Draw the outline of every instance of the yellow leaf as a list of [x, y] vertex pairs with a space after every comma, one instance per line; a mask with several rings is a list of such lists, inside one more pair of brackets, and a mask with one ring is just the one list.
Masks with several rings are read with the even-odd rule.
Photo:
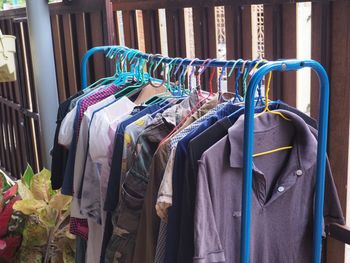
[[26, 215], [29, 215], [37, 213], [41, 210], [47, 206], [46, 202], [41, 200], [31, 199], [28, 199], [24, 200], [20, 200], [14, 203], [13, 209], [21, 212]]
[[18, 187], [18, 192], [21, 197], [23, 200], [32, 199], [34, 198], [33, 195], [28, 187], [20, 180], [17, 181]]
[[72, 197], [70, 196], [60, 194], [62, 193], [58, 193], [52, 197], [49, 203], [49, 205], [50, 207], [55, 209], [59, 211], [63, 210], [67, 210], [70, 203], [72, 199]]
[[43, 201], [49, 202], [50, 196], [50, 192], [52, 191], [50, 178], [51, 174], [49, 170], [45, 169], [42, 170], [42, 171], [37, 174], [33, 176], [31, 185], [30, 189], [33, 194], [34, 198], [38, 200], [45, 200]]
[[67, 231], [66, 229], [65, 234], [68, 239], [75, 240], [76, 238], [76, 236], [70, 233], [69, 229], [67, 227]]
[[58, 213], [58, 211], [47, 206], [39, 212], [39, 218], [40, 222], [44, 224], [46, 227], [50, 228], [55, 226], [56, 224]]

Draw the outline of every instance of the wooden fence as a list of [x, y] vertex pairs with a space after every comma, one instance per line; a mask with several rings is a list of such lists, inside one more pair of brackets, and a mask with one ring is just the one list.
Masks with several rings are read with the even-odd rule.
[[[10, 83], [0, 83], [0, 168], [15, 178], [20, 176], [28, 162], [36, 172], [42, 168], [41, 154], [41, 129], [39, 119], [39, 114], [37, 105], [36, 90], [33, 77], [29, 37], [25, 8], [5, 11], [0, 11], [0, 27], [3, 33], [17, 36], [16, 45], [17, 81]], [[50, 4], [50, 11], [56, 70], [59, 100], [63, 101], [68, 97], [76, 93], [80, 86], [80, 70], [81, 58], [88, 49], [94, 46], [110, 43], [114, 37], [113, 33], [108, 31], [110, 27], [107, 21], [114, 21], [107, 15], [112, 13], [110, 1], [88, 0], [86, 1], [74, 1], [74, 4], [67, 6], [62, 3]], [[88, 73], [92, 81], [106, 75], [108, 66], [100, 55], [96, 55], [91, 62]]]
[[[275, 0], [129, 0], [104, 0], [75, 0], [71, 6], [66, 6], [61, 3], [50, 6], [59, 100], [63, 100], [78, 91], [80, 83], [80, 67], [81, 59], [86, 50], [96, 45], [123, 44], [129, 47], [142, 49], [149, 53], [160, 53], [167, 49], [167, 55], [173, 57], [187, 57], [191, 52], [191, 40], [194, 46], [194, 56], [200, 58], [217, 57], [217, 52], [215, 6], [224, 7], [226, 48], [225, 53], [227, 59], [250, 59], [252, 55], [252, 4], [263, 4], [264, 12], [264, 52], [266, 60], [297, 57], [297, 6], [295, 1]], [[331, 90], [329, 141], [328, 152], [342, 206], [346, 215], [347, 183], [349, 170], [350, 94], [350, 1], [313, 1], [311, 19], [311, 57], [321, 62], [326, 68], [330, 76]], [[15, 176], [19, 175], [28, 161], [37, 169], [41, 168], [40, 155], [40, 131], [31, 63], [25, 10], [0, 12], [0, 25], [4, 32], [16, 35], [17, 43], [18, 81], [11, 84], [0, 84], [0, 142], [5, 141], [4, 145], [0, 144], [0, 166]], [[296, 72], [274, 73], [271, 97], [281, 99], [294, 106], [297, 105]], [[344, 261], [344, 244], [329, 237], [325, 251], [325, 261], [339, 263]], [[99, 55], [95, 55], [89, 66], [90, 82], [111, 72], [109, 64]], [[317, 119], [318, 113], [319, 84], [313, 73], [311, 83], [310, 114]], [[335, 228], [330, 234], [343, 242], [342, 234], [333, 234], [340, 228]], [[232, 91], [233, 78], [228, 80], [228, 90]], [[193, 39], [188, 33], [189, 24], [193, 33]], [[188, 10], [192, 14], [188, 23]]]

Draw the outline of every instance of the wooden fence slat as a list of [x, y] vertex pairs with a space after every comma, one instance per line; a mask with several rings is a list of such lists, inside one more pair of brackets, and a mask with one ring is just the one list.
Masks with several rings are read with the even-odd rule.
[[146, 11], [143, 11], [142, 14], [143, 22], [143, 26], [145, 45], [145, 49], [147, 53], [152, 53], [154, 54], [161, 53], [160, 35], [159, 24], [159, 18], [158, 11], [156, 10], [150, 10]]
[[[8, 139], [6, 117], [5, 113], [6, 107], [5, 103], [1, 103], [6, 97], [4, 93], [5, 87], [4, 83], [0, 83], [0, 111], [1, 117], [0, 115], [1, 130], [3, 131], [1, 135], [2, 139], [2, 144], [3, 160], [2, 158], [4, 169], [5, 167], [6, 171], [10, 171], [10, 160], [8, 146]], [[2, 28], [4, 28], [3, 24], [2, 26], [1, 24]]]
[[173, 57], [186, 57], [186, 45], [185, 30], [184, 13], [184, 9], [166, 9], [166, 16], [167, 34], [168, 56]]
[[[25, 94], [25, 98], [27, 102], [27, 109], [30, 109], [29, 105], [29, 101], [31, 101], [32, 107], [31, 111], [38, 112], [38, 105], [36, 99], [36, 91], [35, 89], [33, 69], [31, 56], [29, 36], [29, 32], [26, 20], [23, 24], [23, 30], [24, 40], [22, 48], [25, 50], [24, 57], [24, 61], [26, 65], [25, 70], [26, 78], [26, 89], [24, 93]], [[39, 171], [41, 167], [40, 162], [37, 167], [35, 160], [34, 152], [40, 150], [41, 148], [37, 146], [34, 140], [32, 131], [31, 127], [31, 123], [32, 117], [26, 116], [24, 124], [26, 128], [26, 143], [28, 144], [27, 153], [28, 161], [35, 171]], [[39, 132], [39, 138], [41, 137]]]
[[114, 28], [115, 32], [115, 37], [116, 45], [120, 45], [120, 35], [118, 23], [117, 13], [115, 10], [113, 13]]
[[[87, 36], [86, 22], [85, 15], [84, 13], [80, 13], [75, 15], [76, 27], [78, 46], [77, 44], [78, 59], [78, 63], [76, 63], [80, 66], [78, 68], [79, 72], [79, 76], [80, 76], [82, 59], [84, 55], [88, 49]], [[85, 69], [87, 70], [87, 78], [90, 79], [89, 69]], [[78, 89], [80, 89], [80, 85], [79, 84]], [[77, 83], [80, 84], [80, 83], [81, 82]]]
[[[281, 58], [297, 58], [297, 45], [296, 41], [297, 37], [297, 12], [295, 3], [291, 3], [289, 4], [284, 4], [281, 9], [282, 13], [282, 40], [281, 42], [282, 46], [281, 48], [282, 54]], [[297, 93], [297, 84], [296, 80], [297, 76], [296, 70], [291, 72], [282, 72], [282, 100], [292, 106], [296, 107]]]
[[[213, 6], [208, 8], [193, 8], [193, 21], [194, 29], [195, 51], [195, 56], [199, 58], [215, 58], [217, 49], [216, 44], [216, 38], [212, 36], [216, 36], [215, 25], [215, 10]], [[203, 88], [207, 89], [207, 85], [209, 80], [209, 74], [207, 70], [204, 75], [204, 81], [201, 81]], [[216, 82], [213, 82], [213, 88], [216, 92]]]
[[[23, 62], [23, 51], [24, 49], [22, 48], [23, 38], [21, 33], [23, 28], [23, 22], [19, 22], [16, 27], [16, 37], [17, 35], [16, 47], [17, 67], [17, 82], [16, 82], [18, 87], [17, 90], [19, 93], [19, 101], [20, 105], [25, 105], [25, 102], [24, 93], [26, 89], [26, 83], [24, 73], [25, 72]], [[25, 131], [24, 127], [25, 119], [22, 113], [18, 112], [18, 116], [20, 135], [20, 139], [19, 144], [21, 148], [20, 151], [22, 155], [22, 158], [23, 166], [26, 166], [27, 162], [27, 147], [28, 147], [25, 140]]]
[[[312, 25], [311, 36], [311, 58], [315, 60], [320, 62], [325, 68], [329, 73], [330, 65], [330, 2], [325, 2], [323, 3], [312, 3], [312, 14], [311, 21]], [[319, 85], [319, 81], [315, 73], [312, 70], [311, 77], [311, 116], [318, 119], [319, 103], [319, 92], [320, 90]]]
[[129, 47], [137, 49], [138, 47], [137, 37], [136, 22], [136, 16], [135, 11], [123, 11], [122, 14], [123, 20], [124, 36], [125, 40], [125, 44], [128, 48]]
[[108, 44], [109, 45], [117, 45], [117, 38], [116, 29], [114, 25], [114, 18], [113, 5], [110, 0], [104, 0], [104, 7], [102, 12], [103, 14], [103, 18], [104, 28], [106, 28], [107, 32], [107, 34], [104, 34], [104, 43]]
[[[1, 114], [2, 114], [1, 117], [3, 121], [2, 126], [4, 143], [5, 145], [5, 161], [6, 159], [5, 166], [7, 171], [14, 171], [13, 168], [12, 163], [9, 143], [10, 139], [9, 136], [10, 138], [8, 127], [8, 121], [7, 123], [8, 117], [8, 109], [5, 104], [4, 106], [2, 103]], [[6, 93], [3, 92], [7, 89], [6, 88], [5, 85], [2, 85], [2, 91], [0, 95], [1, 97], [6, 98]]]
[[[20, 139], [20, 135], [21, 129], [19, 128], [20, 126], [17, 116], [18, 111], [11, 109], [12, 126], [13, 134], [13, 149], [15, 157], [15, 169], [16, 167], [15, 175], [20, 175], [23, 168], [23, 166], [22, 157], [20, 152], [21, 150]], [[19, 99], [19, 95], [18, 88], [19, 90], [18, 81], [10, 83], [11, 100], [15, 103], [18, 103], [20, 98]], [[13, 20], [12, 20], [10, 24], [10, 33], [15, 36], [15, 28], [16, 26]]]
[[72, 30], [72, 23], [71, 19], [72, 19], [70, 14], [64, 14], [63, 16], [62, 14], [63, 26], [64, 39], [65, 47], [65, 55], [66, 55], [64, 63], [66, 63], [67, 67], [68, 82], [69, 88], [69, 97], [77, 92], [77, 84], [76, 67], [76, 63], [74, 53], [73, 39]]
[[[209, 7], [205, 10], [207, 11], [206, 17], [207, 15], [207, 29], [203, 33], [207, 32], [208, 50], [208, 58], [217, 58], [217, 39], [216, 34], [217, 36], [216, 29], [215, 8], [216, 7]], [[214, 75], [214, 77], [212, 83], [213, 92], [217, 92], [217, 70]], [[209, 84], [210, 78], [210, 70], [206, 70], [205, 74], [205, 79]]]
[[64, 70], [63, 60], [62, 55], [62, 45], [60, 31], [60, 25], [58, 19], [58, 15], [55, 15], [51, 16], [51, 24], [53, 39], [53, 41], [55, 60], [56, 76], [58, 89], [58, 93], [60, 102], [64, 100], [64, 99], [68, 97], [65, 90], [66, 84], [65, 80], [66, 78], [66, 74]]
[[[349, 138], [350, 132], [349, 128], [350, 118], [350, 77], [349, 73], [350, 61], [350, 51], [348, 47], [350, 46], [350, 2], [346, 1], [336, 1], [331, 3], [330, 16], [332, 37], [330, 39], [330, 60], [331, 66], [329, 71], [330, 77], [330, 99], [331, 97], [329, 116], [329, 141], [328, 145], [329, 157], [332, 169], [334, 179], [343, 211], [345, 217], [347, 208], [347, 186], [349, 170]], [[330, 239], [327, 248], [327, 262], [337, 263], [344, 262], [344, 244], [340, 244]]]
[[[226, 43], [226, 60], [235, 60], [242, 57], [242, 46], [241, 39], [242, 27], [242, 23], [241, 8], [238, 6], [232, 5], [234, 6], [225, 6], [225, 21]], [[228, 91], [233, 92], [235, 91], [235, 79], [234, 74], [228, 79], [227, 86]]]
[[252, 21], [251, 12], [251, 7], [249, 6], [243, 6], [241, 7], [242, 17], [242, 35], [241, 33], [242, 41], [242, 58], [245, 59], [251, 59], [252, 57], [252, 28], [251, 19]]
[[[26, 65], [25, 69], [27, 80], [26, 79], [27, 87], [29, 89], [26, 90], [27, 94], [27, 102], [31, 101], [32, 105], [32, 111], [34, 112], [38, 112], [38, 105], [36, 99], [36, 91], [34, 81], [33, 65], [32, 62], [30, 46], [29, 33], [27, 22], [23, 22], [23, 28], [24, 42], [22, 47], [25, 51], [24, 56], [24, 62]], [[29, 109], [29, 104], [27, 104], [26, 108]]]
[[[101, 25], [102, 21], [101, 14], [100, 12], [92, 12], [94, 13], [90, 13], [90, 22], [92, 47], [96, 46], [100, 46], [104, 44], [103, 37], [103, 33], [101, 30]], [[101, 78], [105, 77], [105, 60], [103, 54], [95, 54], [93, 58], [94, 64], [94, 80], [97, 80]]]
[[[282, 24], [281, 11], [281, 7], [278, 5], [264, 5], [264, 48], [265, 58], [268, 60], [275, 60], [281, 58], [282, 54], [281, 45], [282, 40], [281, 37]], [[275, 100], [282, 98], [282, 87], [281, 74], [274, 72], [270, 88], [271, 88], [270, 97]]]
[[[16, 173], [17, 171], [15, 156], [14, 149], [13, 150], [14, 142], [14, 135], [12, 131], [12, 124], [13, 126], [11, 115], [11, 108], [9, 107], [5, 107], [5, 124], [7, 145], [7, 149], [9, 156], [9, 169], [11, 172]], [[11, 90], [11, 83], [8, 82], [3, 84], [3, 97], [7, 99], [8, 101], [12, 101]], [[3, 22], [5, 22], [2, 28], [4, 28], [7, 33], [8, 34], [12, 34], [10, 26], [11, 21], [10, 20], [6, 20]]]
[[[2, 143], [0, 145], [0, 167], [5, 167], [6, 165], [6, 159], [5, 146], [4, 142], [5, 140], [3, 136], [3, 134], [4, 133], [0, 132], [0, 140]], [[3, 129], [3, 124], [4, 118], [3, 120], [1, 113], [0, 115], [0, 128], [2, 132]], [[1, 102], [1, 97], [0, 100], [0, 111], [4, 110], [2, 108], [3, 106]], [[0, 89], [1, 91], [2, 86], [0, 83]]]

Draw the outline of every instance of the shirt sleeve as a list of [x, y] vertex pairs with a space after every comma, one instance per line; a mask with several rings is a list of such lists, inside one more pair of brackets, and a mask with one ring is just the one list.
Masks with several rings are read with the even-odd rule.
[[197, 190], [194, 220], [194, 259], [193, 263], [225, 262], [225, 256], [223, 247], [219, 236], [214, 213], [212, 196], [211, 193], [211, 187], [209, 186], [208, 177], [209, 175], [204, 161], [200, 160], [199, 162], [199, 169], [197, 183]]
[[72, 141], [73, 135], [73, 125], [77, 110], [77, 106], [75, 106], [65, 117], [62, 122], [59, 132], [58, 139], [58, 143], [61, 145], [66, 147], [68, 149]]
[[331, 169], [329, 161], [327, 156], [326, 170], [325, 187], [325, 193], [324, 212], [324, 216], [325, 224], [336, 223], [344, 225], [345, 221], [341, 207], [335, 183], [333, 178]]
[[164, 221], [167, 222], [167, 217], [168, 211], [167, 213], [168, 208], [172, 206], [172, 202], [173, 188], [172, 186], [173, 172], [175, 157], [176, 148], [173, 148], [170, 153], [169, 158], [167, 163], [162, 181], [158, 191], [158, 196], [156, 206], [157, 215]]
[[107, 117], [103, 111], [99, 111], [92, 120], [90, 128], [89, 149], [89, 151], [92, 161], [96, 163], [103, 163], [106, 158], [106, 153], [108, 149], [108, 147], [110, 143], [108, 134], [109, 124]]

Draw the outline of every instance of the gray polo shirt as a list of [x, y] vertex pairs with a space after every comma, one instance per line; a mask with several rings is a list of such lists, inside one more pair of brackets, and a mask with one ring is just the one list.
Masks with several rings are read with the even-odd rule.
[[[250, 262], [256, 263], [299, 262], [311, 262], [312, 254], [313, 215], [317, 149], [316, 130], [312, 132], [305, 122], [298, 116], [291, 112], [279, 110], [292, 120], [287, 121], [276, 115], [267, 113], [255, 119], [254, 139], [254, 154], [285, 146], [292, 145], [293, 149], [278, 152], [254, 158], [253, 171], [253, 188]], [[199, 162], [199, 166], [195, 215], [195, 251], [194, 262], [198, 263], [219, 262], [226, 262], [230, 263], [239, 262], [240, 252], [241, 208], [242, 188], [244, 116], [241, 116], [229, 130], [226, 136], [206, 151]], [[327, 169], [324, 215], [325, 223], [336, 222], [344, 225], [344, 219], [330, 169]]]

